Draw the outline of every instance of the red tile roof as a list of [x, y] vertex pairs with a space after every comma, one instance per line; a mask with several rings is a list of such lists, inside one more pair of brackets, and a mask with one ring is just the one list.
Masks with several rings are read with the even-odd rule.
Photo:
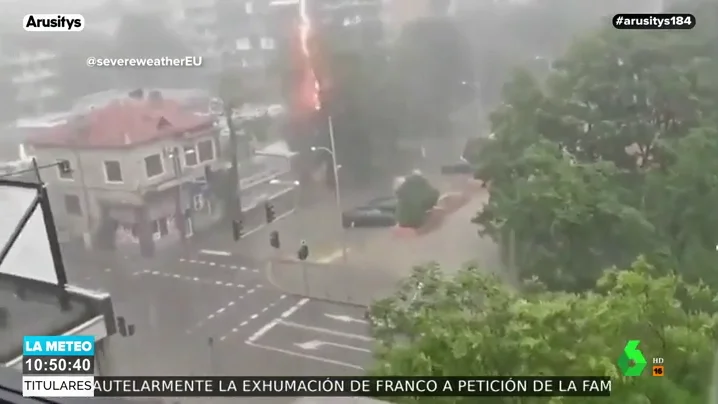
[[96, 148], [124, 148], [165, 138], [184, 133], [194, 133], [212, 127], [214, 118], [206, 116], [199, 116], [185, 109], [177, 102], [167, 99], [158, 101], [125, 99], [94, 110], [65, 124], [39, 131], [32, 135], [28, 143], [34, 146]]

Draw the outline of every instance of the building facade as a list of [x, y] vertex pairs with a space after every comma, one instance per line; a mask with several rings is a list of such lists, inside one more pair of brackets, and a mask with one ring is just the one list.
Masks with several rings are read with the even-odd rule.
[[28, 143], [28, 154], [35, 156], [41, 165], [66, 160], [72, 171], [68, 173], [55, 170], [52, 174], [43, 172], [43, 181], [48, 182], [58, 228], [72, 238], [83, 237], [86, 244], [101, 249], [119, 249], [151, 256], [157, 247], [192, 237], [197, 229], [210, 226], [220, 219], [224, 208], [220, 197], [212, 184], [219, 165], [219, 135], [213, 118], [190, 113], [177, 102], [165, 99], [159, 91], [145, 92], [137, 90], [129, 97], [72, 117], [67, 123], [36, 133]]

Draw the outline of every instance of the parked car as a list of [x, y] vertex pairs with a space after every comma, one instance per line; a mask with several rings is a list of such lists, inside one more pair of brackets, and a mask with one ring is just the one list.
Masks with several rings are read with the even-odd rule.
[[360, 207], [352, 210], [343, 212], [342, 217], [342, 224], [344, 228], [365, 227], [390, 227], [395, 225], [396, 221], [394, 213], [385, 211], [378, 208], [366, 207]]
[[382, 197], [373, 199], [366, 203], [365, 208], [378, 209], [385, 212], [395, 214], [398, 206], [398, 201], [396, 197], [392, 196], [390, 197]]
[[393, 196], [375, 198], [360, 206], [348, 211], [345, 211], [342, 216], [343, 224], [344, 228], [359, 227], [390, 227], [396, 224], [395, 216], [398, 202], [395, 196]]

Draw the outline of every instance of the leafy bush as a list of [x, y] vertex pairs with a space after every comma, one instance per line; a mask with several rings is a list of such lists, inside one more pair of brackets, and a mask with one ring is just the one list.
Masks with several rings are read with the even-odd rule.
[[397, 221], [400, 226], [404, 227], [419, 228], [425, 223], [428, 213], [438, 202], [439, 194], [438, 190], [431, 185], [421, 174], [415, 173], [405, 178], [403, 183], [396, 189], [396, 195], [398, 200], [397, 213]]

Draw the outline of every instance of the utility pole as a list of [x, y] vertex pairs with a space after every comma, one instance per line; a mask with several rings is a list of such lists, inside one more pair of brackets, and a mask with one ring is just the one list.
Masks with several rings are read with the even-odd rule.
[[170, 155], [173, 167], [173, 174], [177, 183], [175, 189], [175, 226], [180, 234], [180, 239], [182, 242], [186, 242], [187, 225], [184, 206], [182, 199], [183, 194], [182, 190], [181, 167], [180, 159], [179, 155], [181, 151], [180, 147], [173, 147]]
[[241, 188], [239, 171], [238, 150], [238, 140], [235, 126], [233, 120], [233, 110], [231, 100], [223, 99], [225, 117], [230, 139], [230, 152], [231, 166], [229, 178], [230, 178], [230, 188], [231, 196], [230, 200], [231, 206], [227, 207], [232, 210], [231, 212], [232, 220], [241, 221], [243, 217], [243, 212], [241, 198]]
[[79, 176], [84, 203], [84, 213], [87, 230], [84, 239], [85, 244], [88, 249], [94, 247], [94, 241], [92, 235], [94, 224], [90, 205], [91, 203], [86, 180], [82, 157], [80, 152], [78, 151], [77, 147], [73, 147], [73, 154], [77, 163], [77, 169]]

